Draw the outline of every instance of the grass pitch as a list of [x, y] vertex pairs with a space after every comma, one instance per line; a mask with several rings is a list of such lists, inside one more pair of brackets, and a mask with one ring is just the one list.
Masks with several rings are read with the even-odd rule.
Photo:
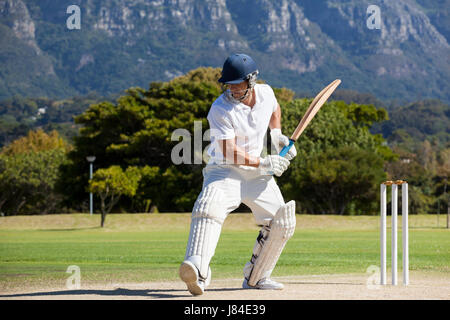
[[[184, 257], [190, 223], [190, 214], [112, 214], [107, 216], [105, 228], [100, 228], [100, 215], [78, 214], [60, 215], [0, 217], [0, 291], [19, 287], [36, 286], [64, 286], [71, 274], [65, 272], [71, 264], [80, 267], [82, 284], [140, 282], [178, 280], [178, 268]], [[297, 215], [297, 230], [286, 246], [274, 271], [273, 276], [336, 274], [365, 274], [370, 266], [379, 266], [379, 216], [327, 216]], [[436, 227], [436, 217], [427, 215], [410, 215], [410, 271], [439, 273], [446, 279], [450, 273], [450, 230]], [[226, 219], [211, 267], [214, 278], [242, 278], [242, 268], [250, 258], [255, 240], [259, 230], [251, 214], [232, 214]], [[399, 275], [401, 278], [401, 217], [399, 217], [399, 250]], [[390, 262], [390, 230], [388, 230], [388, 266]]]

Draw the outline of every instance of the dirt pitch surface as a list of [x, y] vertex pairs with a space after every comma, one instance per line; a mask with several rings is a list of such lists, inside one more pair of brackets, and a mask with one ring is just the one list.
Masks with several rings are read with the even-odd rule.
[[308, 276], [276, 277], [272, 278], [285, 284], [285, 289], [276, 291], [262, 290], [245, 290], [241, 288], [242, 279], [219, 279], [213, 280], [205, 293], [200, 296], [194, 297], [187, 291], [183, 282], [115, 283], [105, 285], [85, 285], [81, 284], [81, 288], [77, 290], [70, 290], [64, 287], [56, 288], [16, 288], [7, 292], [0, 292], [0, 299], [39, 300], [172, 300], [323, 300], [413, 300], [450, 300], [450, 278], [439, 275], [432, 275], [411, 273], [410, 286], [403, 286], [399, 274], [399, 286], [390, 285], [384, 286], [372, 285], [368, 275], [326, 275]]

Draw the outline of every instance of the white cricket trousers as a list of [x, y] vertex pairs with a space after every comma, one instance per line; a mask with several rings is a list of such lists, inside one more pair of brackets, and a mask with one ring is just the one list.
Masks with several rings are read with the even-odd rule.
[[206, 213], [211, 216], [223, 221], [229, 213], [236, 209], [243, 203], [250, 208], [258, 225], [269, 225], [279, 208], [285, 204], [282, 194], [273, 176], [265, 175], [260, 175], [259, 170], [251, 167], [247, 167], [232, 165], [225, 165], [209, 164], [203, 170], [203, 174], [204, 178], [202, 192], [199, 196], [199, 199], [205, 189], [212, 189], [217, 190], [217, 194], [208, 201], [213, 201], [217, 205], [213, 205], [214, 211]]
[[263, 226], [268, 226], [278, 211], [285, 203], [279, 188], [273, 176], [261, 175], [257, 169], [233, 165], [226, 165], [208, 164], [203, 170], [204, 180], [202, 190], [195, 203], [192, 213], [190, 232], [185, 258], [196, 265], [202, 278], [207, 279], [210, 272], [209, 263], [213, 256], [220, 236], [222, 225], [228, 214], [239, 207], [241, 203], [246, 204], [251, 210], [255, 218], [256, 224]]

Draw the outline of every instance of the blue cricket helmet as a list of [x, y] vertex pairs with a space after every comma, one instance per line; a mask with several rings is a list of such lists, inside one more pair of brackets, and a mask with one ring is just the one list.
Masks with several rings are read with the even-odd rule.
[[258, 73], [257, 65], [251, 57], [245, 54], [233, 54], [227, 58], [223, 66], [222, 73], [222, 77], [218, 81], [222, 83], [229, 84], [238, 84], [250, 78], [255, 72]]

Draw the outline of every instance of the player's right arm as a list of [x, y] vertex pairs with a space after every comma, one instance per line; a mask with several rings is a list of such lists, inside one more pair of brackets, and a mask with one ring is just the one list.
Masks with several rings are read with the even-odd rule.
[[226, 163], [231, 164], [244, 165], [254, 167], [258, 167], [260, 164], [260, 157], [256, 157], [249, 154], [242, 148], [236, 145], [235, 138], [230, 139], [226, 139], [218, 141], [219, 146], [223, 155], [226, 160]]
[[235, 139], [228, 139], [224, 140], [219, 140], [219, 145], [221, 148], [222, 153], [228, 164], [232, 164], [243, 165], [254, 167], [259, 169], [263, 175], [272, 175], [281, 176], [284, 171], [289, 167], [290, 161], [285, 158], [278, 155], [269, 155], [264, 158], [252, 156], [243, 149], [235, 144]]

